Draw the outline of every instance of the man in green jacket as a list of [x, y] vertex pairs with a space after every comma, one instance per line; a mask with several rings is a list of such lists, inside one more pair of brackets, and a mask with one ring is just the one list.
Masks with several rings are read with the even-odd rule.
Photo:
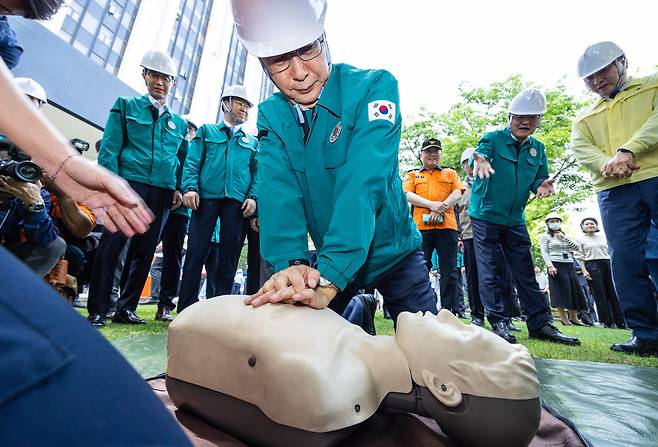
[[530, 337], [571, 345], [581, 344], [578, 339], [564, 335], [553, 325], [550, 309], [543, 299], [535, 279], [531, 254], [531, 244], [525, 223], [524, 211], [530, 192], [535, 192], [540, 199], [554, 193], [553, 180], [549, 180], [548, 163], [544, 145], [530, 135], [535, 132], [546, 109], [546, 99], [539, 90], [529, 89], [516, 96], [510, 105], [508, 128], [484, 134], [472, 156], [474, 177], [469, 212], [471, 218], [477, 264], [480, 296], [494, 333], [511, 343], [517, 342], [505, 322], [504, 303], [502, 299], [502, 270], [495, 267], [499, 262], [501, 249], [517, 288], [520, 302], [527, 316], [527, 325]]
[[634, 332], [627, 342], [611, 345], [613, 351], [633, 354], [658, 356], [658, 319], [655, 299], [645, 255], [650, 228], [658, 219], [658, 72], [642, 78], [630, 78], [627, 69], [627, 59], [622, 49], [612, 42], [599, 42], [587, 48], [578, 63], [578, 73], [588, 89], [599, 96], [595, 102], [578, 116], [573, 125], [572, 147], [577, 158], [591, 173], [610, 250], [611, 264], [615, 286], [626, 322]]
[[207, 272], [209, 283], [214, 284], [214, 295], [225, 295], [231, 293], [234, 278], [249, 217], [256, 211], [256, 184], [258, 141], [239, 127], [247, 120], [252, 103], [247, 99], [246, 89], [239, 84], [226, 87], [221, 99], [225, 119], [220, 124], [207, 124], [200, 127], [192, 143], [183, 171], [182, 187], [184, 205], [193, 210], [189, 228], [188, 249], [185, 259], [178, 306], [179, 312], [197, 301], [199, 290], [202, 267], [208, 255], [208, 248], [218, 217], [221, 222], [219, 256], [216, 270]]
[[[153, 255], [170, 210], [181, 205], [180, 180], [181, 167], [187, 150], [187, 124], [184, 119], [170, 110], [166, 100], [175, 83], [176, 70], [172, 59], [165, 53], [158, 51], [149, 51], [144, 55], [141, 64], [148, 94], [140, 97], [118, 98], [112, 108], [105, 128], [98, 159], [99, 164], [127, 180], [132, 188], [142, 197], [153, 213], [155, 218], [148, 231], [131, 239], [124, 266], [125, 285], [122, 289], [113, 321], [128, 324], [145, 323], [135, 313], [143, 286], [147, 278]], [[88, 301], [89, 321], [98, 328], [105, 323], [105, 317], [111, 305], [113, 275], [119, 255], [128, 240], [124, 234], [105, 231], [101, 238], [92, 271]]]
[[[341, 314], [357, 288], [379, 289], [393, 318], [403, 311], [437, 311], [421, 246], [421, 237], [411, 218], [398, 171], [398, 150], [401, 128], [397, 80], [385, 70], [361, 70], [345, 64], [331, 64], [324, 29], [326, 2], [320, 1], [275, 2], [262, 0], [257, 2], [232, 1], [238, 33], [247, 50], [259, 58], [266, 72], [280, 91], [259, 105], [258, 123], [260, 139], [258, 196], [261, 252], [277, 273], [245, 303], [256, 306], [269, 302], [303, 303], [316, 308], [329, 307]], [[307, 232], [317, 248], [317, 268], [308, 267]]]

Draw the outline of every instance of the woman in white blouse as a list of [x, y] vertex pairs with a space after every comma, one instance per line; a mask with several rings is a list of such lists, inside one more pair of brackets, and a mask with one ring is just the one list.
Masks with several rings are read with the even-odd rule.
[[579, 260], [583, 274], [588, 281], [594, 298], [600, 323], [607, 327], [627, 328], [615, 290], [612, 278], [607, 242], [604, 236], [599, 233], [598, 221], [594, 218], [589, 217], [582, 220], [580, 226], [583, 234], [578, 240], [582, 256]]
[[572, 252], [579, 250], [579, 245], [564, 234], [561, 230], [562, 219], [557, 213], [553, 212], [546, 216], [547, 233], [541, 236], [540, 243], [542, 256], [548, 268], [551, 306], [557, 308], [561, 322], [565, 325], [571, 325], [584, 326], [577, 316], [578, 311], [587, 309], [586, 299], [578, 282]]

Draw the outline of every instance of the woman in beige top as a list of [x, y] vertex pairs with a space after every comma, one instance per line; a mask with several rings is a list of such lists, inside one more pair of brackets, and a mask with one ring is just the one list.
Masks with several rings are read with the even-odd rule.
[[626, 328], [626, 324], [623, 316], [613, 282], [606, 238], [599, 233], [598, 221], [594, 218], [589, 217], [582, 220], [580, 225], [583, 234], [578, 240], [582, 256], [579, 259], [583, 274], [588, 281], [596, 304], [599, 322], [606, 327]]

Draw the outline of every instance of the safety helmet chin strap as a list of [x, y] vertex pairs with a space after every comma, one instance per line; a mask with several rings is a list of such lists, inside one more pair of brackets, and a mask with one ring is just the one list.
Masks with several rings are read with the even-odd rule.
[[244, 123], [245, 121], [237, 117], [232, 111], [232, 107], [233, 97], [229, 97], [229, 104], [226, 103], [225, 100], [222, 100], [222, 106], [224, 113], [230, 116], [234, 122], [234, 125], [240, 125]]
[[618, 73], [618, 80], [614, 86], [609, 96], [608, 95], [609, 99], [613, 99], [622, 89], [625, 79], [627, 68], [627, 62], [624, 55], [624, 61], [625, 62], [621, 63], [620, 58], [616, 59], [614, 63]]

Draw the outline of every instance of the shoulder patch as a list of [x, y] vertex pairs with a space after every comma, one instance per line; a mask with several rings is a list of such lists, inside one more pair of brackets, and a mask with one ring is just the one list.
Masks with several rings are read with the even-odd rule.
[[376, 100], [368, 103], [368, 121], [381, 120], [386, 120], [394, 124], [395, 118], [395, 111], [396, 105], [392, 101], [386, 100]]

